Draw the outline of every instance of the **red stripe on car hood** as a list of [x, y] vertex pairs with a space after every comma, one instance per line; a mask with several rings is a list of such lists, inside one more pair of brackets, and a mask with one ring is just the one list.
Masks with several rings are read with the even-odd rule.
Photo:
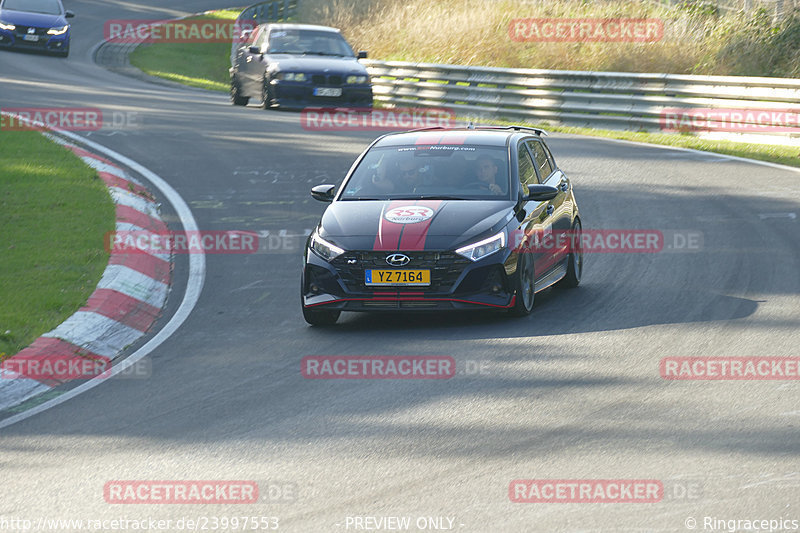
[[[395, 251], [399, 250], [410, 251], [419, 251], [424, 250], [426, 238], [432, 222], [436, 217], [443, 202], [439, 200], [417, 201], [407, 201], [393, 201], [385, 204], [381, 212], [378, 228], [373, 250], [378, 251]], [[387, 220], [384, 216], [386, 212], [398, 207], [405, 207], [411, 205], [429, 207], [434, 213], [432, 217], [421, 222], [406, 224], [393, 223]]]
[[399, 250], [410, 251], [419, 251], [424, 250], [427, 235], [433, 221], [436, 217], [439, 211], [442, 201], [437, 201], [429, 200], [427, 201], [417, 201], [415, 205], [427, 207], [433, 210], [434, 214], [430, 219], [414, 224], [405, 224], [402, 233], [399, 245]]

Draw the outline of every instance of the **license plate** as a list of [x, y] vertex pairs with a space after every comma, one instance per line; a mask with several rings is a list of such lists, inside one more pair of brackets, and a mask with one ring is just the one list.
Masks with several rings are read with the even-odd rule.
[[23, 40], [27, 41], [38, 42], [39, 40], [39, 36], [35, 35], [29, 35], [27, 34], [23, 36]]
[[340, 97], [342, 94], [342, 88], [329, 88], [319, 87], [314, 89], [314, 95], [324, 97]]
[[368, 286], [407, 286], [411, 285], [422, 286], [430, 285], [430, 270], [365, 270], [365, 284]]

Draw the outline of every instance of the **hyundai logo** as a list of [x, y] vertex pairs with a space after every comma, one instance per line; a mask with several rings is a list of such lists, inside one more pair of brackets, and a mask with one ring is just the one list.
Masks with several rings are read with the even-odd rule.
[[400, 253], [391, 254], [386, 257], [386, 263], [392, 266], [398, 267], [407, 265], [411, 259], [407, 256]]
[[34, 34], [36, 30], [35, 27], [29, 27], [27, 31], [28, 34]]

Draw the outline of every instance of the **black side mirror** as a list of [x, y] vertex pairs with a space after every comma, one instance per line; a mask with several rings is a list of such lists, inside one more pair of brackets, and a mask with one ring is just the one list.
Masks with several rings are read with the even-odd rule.
[[248, 49], [248, 51], [252, 54], [261, 54], [261, 51], [259, 47], [255, 46], [250, 46]]
[[557, 196], [559, 192], [558, 188], [552, 186], [539, 184], [535, 184], [533, 185], [528, 185], [528, 190], [529, 194], [523, 199], [526, 201], [547, 201], [551, 200]]
[[335, 185], [324, 184], [316, 186], [311, 189], [311, 194], [314, 199], [324, 202], [328, 203], [332, 202], [335, 194]]
[[365, 59], [369, 56], [368, 55], [367, 51], [359, 51], [357, 55], [357, 58], [360, 59]]
[[67, 10], [65, 12], [65, 18], [73, 18], [75, 17], [75, 13], [71, 11]]

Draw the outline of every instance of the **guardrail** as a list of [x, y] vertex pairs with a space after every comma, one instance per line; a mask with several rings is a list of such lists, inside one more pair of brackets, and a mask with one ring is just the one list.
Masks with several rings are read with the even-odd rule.
[[244, 9], [237, 19], [237, 21], [249, 21], [258, 24], [265, 22], [272, 22], [276, 21], [287, 20], [296, 13], [298, 5], [298, 0], [273, 0], [252, 5]]
[[[372, 78], [376, 101], [394, 105], [430, 107], [448, 106], [462, 116], [478, 120], [496, 118], [608, 129], [622, 129], [638, 131], [664, 131], [670, 124], [670, 112], [678, 112], [677, 118], [714, 115], [730, 127], [724, 131], [758, 135], [764, 142], [775, 142], [771, 138], [800, 140], [800, 79], [624, 73], [515, 69], [363, 60]], [[772, 127], [765, 127], [762, 112], [784, 114], [767, 117]], [[747, 114], [741, 110], [755, 110]]]

